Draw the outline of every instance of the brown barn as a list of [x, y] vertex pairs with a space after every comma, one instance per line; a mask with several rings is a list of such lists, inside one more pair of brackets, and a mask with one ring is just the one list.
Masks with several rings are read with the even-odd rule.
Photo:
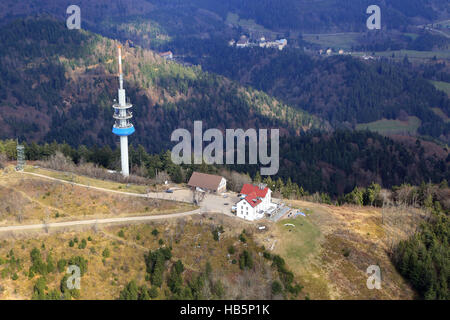
[[221, 176], [208, 174], [197, 172], [193, 172], [193, 173], [188, 182], [188, 186], [192, 188], [199, 188], [207, 192], [222, 193], [226, 191], [226, 179]]

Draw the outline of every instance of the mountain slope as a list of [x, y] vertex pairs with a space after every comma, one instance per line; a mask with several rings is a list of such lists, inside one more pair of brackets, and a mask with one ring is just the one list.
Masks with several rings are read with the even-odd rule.
[[182, 54], [189, 57], [191, 62], [201, 64], [205, 69], [239, 81], [243, 84], [252, 86], [278, 98], [284, 102], [308, 111], [331, 122], [335, 126], [342, 124], [352, 128], [358, 123], [366, 123], [383, 119], [403, 119], [409, 116], [417, 116], [421, 121], [418, 133], [440, 139], [446, 142], [450, 141], [450, 124], [436, 114], [433, 108], [439, 108], [445, 115], [450, 115], [450, 98], [443, 92], [438, 90], [417, 72], [408, 61], [396, 63], [385, 60], [365, 62], [353, 57], [343, 56], [320, 57], [307, 55], [299, 50], [286, 49], [281, 52], [259, 48], [249, 48], [237, 50], [217, 41], [195, 41], [180, 40], [176, 47], [182, 49]]
[[[361, 31], [366, 29], [365, 23], [367, 18], [366, 10], [369, 5], [377, 4], [381, 7], [384, 25], [389, 29], [401, 29], [413, 24], [428, 23], [440, 17], [446, 17], [450, 14], [448, 4], [440, 0], [398, 0], [394, 1], [352, 0], [285, 0], [281, 1], [263, 0], [193, 0], [189, 1], [173, 0], [146, 0], [110, 1], [102, 0], [94, 1], [81, 0], [76, 3], [82, 8], [83, 20], [90, 28], [103, 29], [102, 33], [107, 32], [105, 22], [112, 19], [116, 19], [116, 24], [125, 22], [126, 20], [139, 18], [159, 24], [172, 35], [212, 35], [218, 31], [222, 32], [229, 28], [230, 22], [227, 18], [230, 13], [238, 15], [240, 18], [252, 21], [257, 31], [258, 25], [277, 32], [293, 31], [310, 32]], [[29, 0], [20, 1], [4, 0], [0, 6], [0, 15], [7, 19], [16, 16], [22, 16], [46, 12], [61, 17], [65, 17], [65, 9], [73, 3], [67, 0], [43, 0], [38, 2]]]
[[[328, 129], [326, 123], [300, 110], [289, 107], [264, 93], [243, 87], [223, 77], [204, 72], [198, 67], [186, 67], [170, 62], [166, 63], [151, 51], [126, 47], [124, 56], [125, 86], [134, 108], [134, 122], [137, 132], [129, 139], [132, 145], [142, 144], [147, 152], [155, 153], [171, 148], [170, 135], [175, 128], [192, 129], [194, 120], [203, 120], [203, 128], [279, 128], [293, 140], [281, 140], [279, 176], [286, 181], [290, 178], [310, 192], [323, 191], [336, 195], [351, 191], [356, 185], [365, 186], [374, 181], [386, 186], [427, 181], [439, 182], [448, 176], [448, 150], [441, 149], [424, 154], [419, 147], [399, 144], [375, 134], [352, 132], [325, 134], [321, 133], [301, 134], [312, 129]], [[118, 141], [111, 131], [113, 121], [111, 104], [117, 93], [115, 42], [87, 32], [67, 30], [61, 22], [46, 19], [18, 21], [0, 31], [0, 41], [5, 44], [0, 50], [0, 70], [4, 76], [0, 81], [0, 124], [0, 137], [40, 142], [51, 141], [66, 142], [77, 148], [81, 145], [116, 145]], [[239, 166], [235, 170], [247, 172], [254, 176], [259, 166]], [[316, 90], [318, 96], [323, 95], [325, 90]], [[107, 156], [112, 160], [118, 154]], [[140, 163], [135, 158], [132, 163]]]
[[[85, 31], [69, 30], [60, 22], [47, 19], [27, 19], [14, 22], [0, 30], [0, 41], [4, 44], [0, 50], [0, 70], [4, 76], [0, 81], [1, 92], [0, 105], [2, 110], [0, 136], [25, 138], [35, 141], [65, 141], [72, 145], [99, 143], [113, 145], [116, 139], [110, 131], [113, 122], [111, 105], [117, 94], [116, 61], [116, 42]], [[176, 63], [166, 62], [151, 51], [126, 47], [124, 57], [125, 88], [134, 106], [134, 121], [137, 132], [133, 137], [133, 142], [142, 144], [150, 151], [157, 152], [170, 146], [170, 133], [177, 128], [192, 129], [194, 120], [202, 120], [204, 128], [281, 128], [284, 133], [296, 134], [312, 128], [327, 128], [327, 124], [303, 111], [289, 107], [263, 93], [243, 87], [225, 78], [204, 72], [198, 67], [184, 67]]]

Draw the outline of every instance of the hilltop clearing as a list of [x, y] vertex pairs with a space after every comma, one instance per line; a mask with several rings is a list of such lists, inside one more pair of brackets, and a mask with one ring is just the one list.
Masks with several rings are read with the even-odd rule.
[[[157, 292], [157, 299], [181, 297], [201, 298], [252, 299], [304, 298], [319, 299], [412, 299], [415, 294], [395, 269], [389, 258], [393, 245], [411, 235], [425, 215], [418, 209], [380, 208], [348, 206], [337, 207], [296, 200], [287, 202], [307, 215], [274, 223], [263, 221], [251, 223], [219, 213], [196, 215], [176, 219], [152, 221], [142, 223], [84, 226], [53, 230], [40, 230], [5, 233], [0, 236], [0, 274], [2, 278], [0, 297], [5, 299], [26, 298], [52, 298], [111, 299], [133, 297], [132, 288], [136, 285], [142, 295]], [[2, 204], [9, 203], [12, 210], [3, 218], [17, 224], [17, 212], [24, 212], [22, 224], [41, 220], [46, 211], [50, 213], [52, 221], [93, 217], [124, 216], [137, 212], [150, 215], [161, 214], [163, 210], [183, 210], [179, 203], [135, 197], [125, 198], [121, 196], [14, 173], [3, 173], [1, 177], [1, 189], [10, 191], [10, 197], [3, 196]], [[87, 271], [82, 275], [82, 289], [68, 294], [59, 289], [65, 271], [64, 260], [87, 264]], [[366, 285], [367, 277], [366, 270], [371, 265], [379, 265], [383, 272], [382, 290], [369, 290]], [[149, 251], [158, 256], [159, 248], [170, 250], [170, 256], [158, 273], [148, 267]], [[29, 253], [34, 247], [39, 250], [46, 269], [37, 271]], [[194, 287], [193, 282], [199, 280], [205, 289], [201, 295]], [[172, 272], [179, 259], [184, 267], [180, 274]], [[38, 287], [44, 276], [48, 290]], [[61, 272], [51, 266], [61, 264]], [[259, 225], [266, 225], [266, 230], [259, 230]], [[172, 282], [176, 277], [178, 285], [174, 287]]]

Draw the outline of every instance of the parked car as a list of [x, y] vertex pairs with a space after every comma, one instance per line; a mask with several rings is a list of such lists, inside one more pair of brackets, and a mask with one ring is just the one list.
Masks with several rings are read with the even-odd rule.
[[173, 193], [173, 190], [167, 189], [169, 190], [164, 191], [167, 193]]
[[224, 203], [225, 206], [228, 206], [230, 204], [228, 203]]

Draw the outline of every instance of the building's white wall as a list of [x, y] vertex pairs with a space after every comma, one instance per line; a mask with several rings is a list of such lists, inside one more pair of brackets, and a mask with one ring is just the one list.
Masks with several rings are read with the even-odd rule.
[[265, 198], [262, 199], [262, 202], [255, 207], [253, 207], [244, 199], [240, 200], [236, 205], [236, 213], [237, 217], [247, 220], [251, 221], [263, 218], [263, 214], [259, 213], [262, 211], [266, 211], [272, 206], [271, 199], [271, 195], [272, 191], [270, 189], [267, 193]]
[[236, 212], [238, 217], [246, 220], [250, 220], [252, 221], [256, 219], [256, 213], [255, 208], [254, 208], [244, 199], [243, 199], [236, 204], [237, 208]]

